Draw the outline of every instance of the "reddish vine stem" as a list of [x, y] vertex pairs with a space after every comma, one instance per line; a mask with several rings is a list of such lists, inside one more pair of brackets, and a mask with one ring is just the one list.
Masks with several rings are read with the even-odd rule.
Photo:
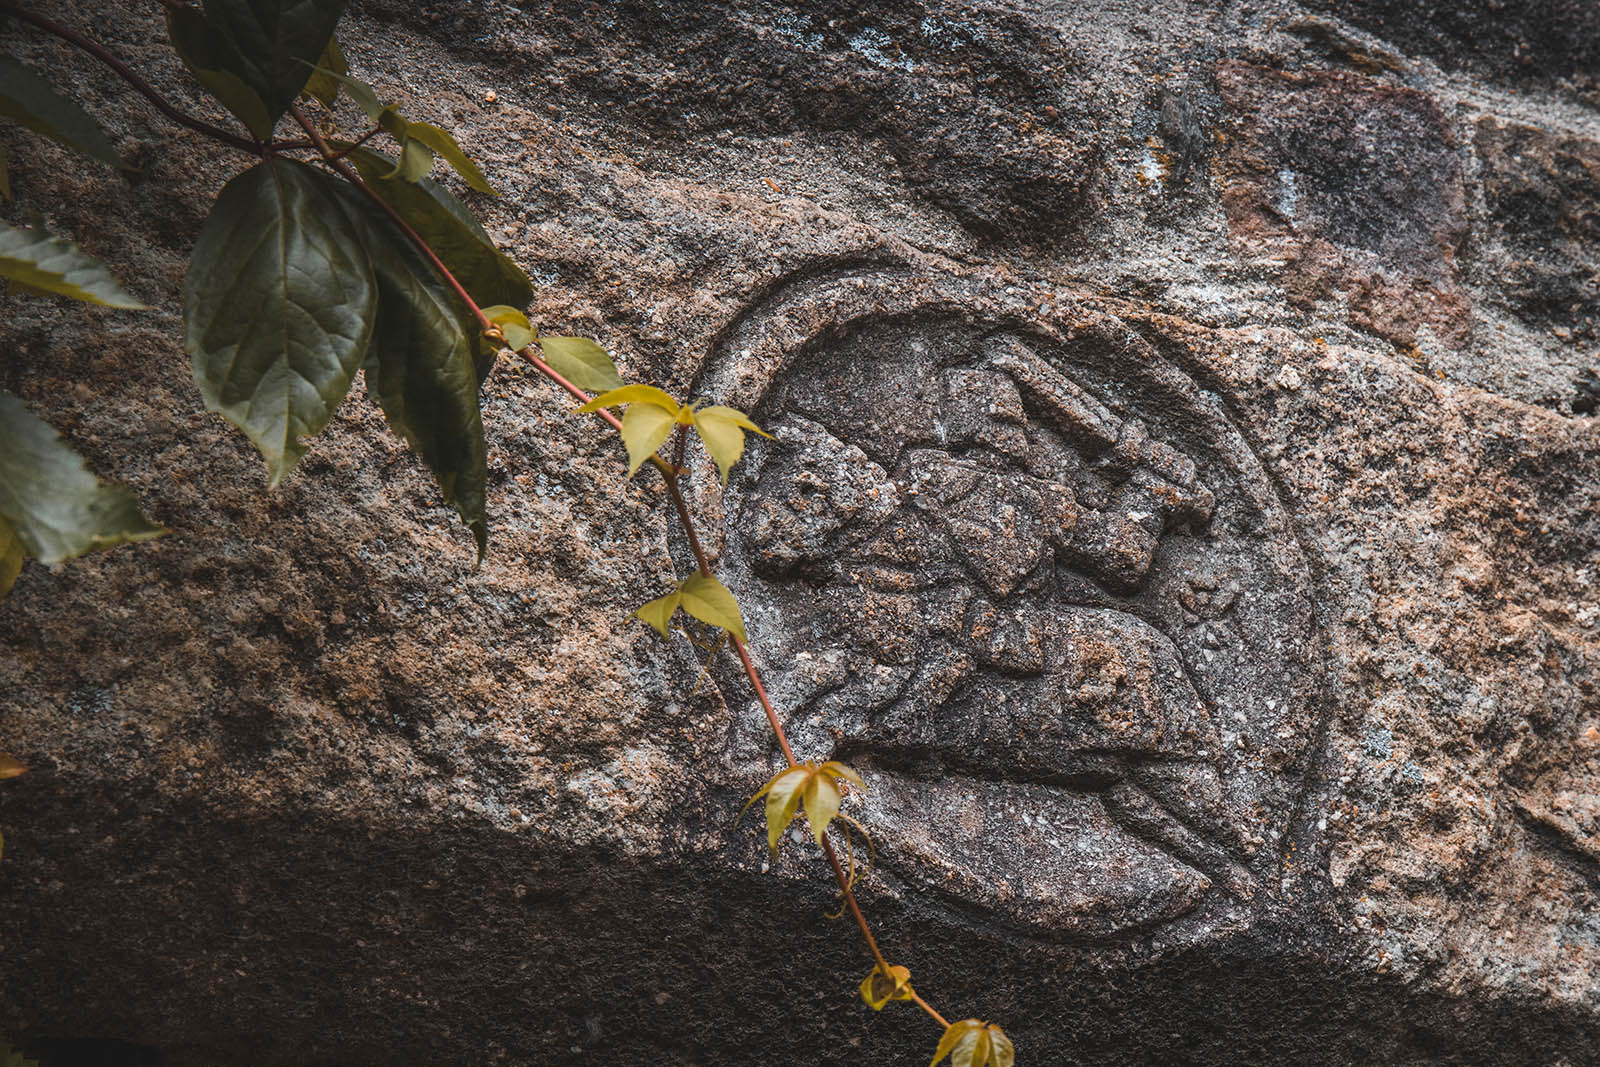
[[[679, 475], [681, 468], [683, 435], [680, 427], [679, 447], [675, 449], [676, 464], [669, 464], [656, 457], [652, 458], [663, 479], [700, 572], [708, 577], [713, 576], [709, 562], [698, 537], [696, 525], [681, 490]], [[729, 634], [730, 641], [743, 666], [747, 679], [755, 692], [787, 762], [792, 765], [797, 761], [780, 719], [768, 696], [746, 644], [736, 636]], [[831, 840], [824, 837], [823, 848], [845, 901], [878, 967], [888, 976], [889, 966], [860, 908]], [[536, 355], [532, 345], [520, 352], [537, 370], [567, 391], [582, 404], [591, 399], [586, 392], [563, 377]], [[622, 423], [605, 408], [596, 412], [620, 432]], [[923, 1007], [941, 1024], [943, 1018], [924, 1003]]]
[[330, 162], [340, 160], [357, 148], [363, 145], [374, 136], [383, 130], [381, 125], [375, 125], [356, 140], [329, 157]]
[[[420, 235], [404, 222], [333, 150], [297, 106], [289, 112], [313, 140], [323, 160], [375, 202], [417, 246], [475, 316], [486, 335], [503, 343], [505, 338]], [[670, 463], [654, 455], [649, 461], [660, 472], [700, 574], [714, 577], [680, 484], [682, 447], [675, 452], [677, 463]], [[831, 840], [824, 835], [822, 845], [842, 895], [876, 965], [887, 978], [890, 974], [889, 966], [861, 910]], [[770, 701], [746, 643], [730, 632], [728, 636], [785, 757], [790, 766], [797, 762], [780, 717]], [[520, 354], [538, 371], [582, 404], [592, 399], [587, 392], [563, 376], [541, 358], [534, 343], [520, 350]], [[949, 1028], [944, 1017], [913, 992], [913, 1000], [942, 1027]], [[623, 422], [608, 409], [593, 412], [620, 434]], [[680, 426], [680, 446], [684, 442]]]
[[[314, 147], [324, 163], [355, 187], [374, 204], [402, 231], [464, 304], [489, 338], [503, 342], [503, 334], [433, 251], [430, 245], [345, 162], [345, 155], [381, 131], [377, 126], [337, 153], [296, 105], [288, 111], [309, 137], [309, 142], [257, 142], [187, 115], [168, 102], [158, 91], [101, 44], [46, 17], [0, 2], [0, 15], [11, 15], [69, 43], [104, 63], [171, 120], [221, 143], [255, 155], [268, 156], [280, 150]], [[681, 426], [673, 464], [652, 455], [651, 462], [660, 471], [699, 571], [708, 578], [714, 576], [680, 486], [685, 438]], [[781, 721], [768, 696], [746, 643], [730, 633], [729, 638], [788, 764], [797, 763]], [[890, 968], [860, 908], [831, 840], [825, 836], [822, 845], [843, 897], [876, 964], [887, 978]], [[529, 346], [519, 352], [542, 374], [583, 404], [591, 399], [587, 393], [553, 369]], [[948, 1021], [912, 989], [910, 998], [942, 1027], [948, 1029]], [[594, 412], [620, 434], [623, 422], [607, 409]], [[175, 0], [162, 0], [169, 8], [185, 6]]]
[[925, 1001], [915, 990], [911, 988], [910, 993], [911, 1000], [924, 1010], [928, 1014], [943, 1028], [948, 1029], [950, 1024], [944, 1016]]
[[290, 106], [289, 112], [296, 122], [304, 129], [325, 162], [359, 190], [400, 228], [420, 251], [471, 312], [484, 332], [500, 336], [498, 328], [484, 314], [482, 310], [424, 240], [392, 207], [370, 187], [350, 165], [336, 156], [321, 134], [296, 104]]
[[215, 140], [255, 155], [261, 155], [275, 147], [244, 138], [228, 130], [189, 116], [172, 105], [153, 87], [106, 48], [95, 41], [42, 15], [6, 3], [0, 5], [0, 14], [11, 15], [69, 43], [97, 59], [109, 67], [171, 120]]

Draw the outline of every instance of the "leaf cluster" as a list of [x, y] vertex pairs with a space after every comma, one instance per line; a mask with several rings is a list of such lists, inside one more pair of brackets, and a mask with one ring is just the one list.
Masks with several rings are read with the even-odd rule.
[[634, 384], [611, 389], [578, 408], [578, 412], [590, 412], [609, 407], [623, 407], [622, 437], [629, 454], [629, 477], [654, 455], [676, 427], [693, 428], [719, 469], [723, 485], [727, 484], [730, 469], [743, 454], [746, 430], [771, 437], [739, 410], [721, 405], [699, 408], [693, 403], [681, 403], [663, 390], [650, 385]]
[[733, 594], [714, 576], [696, 572], [677, 585], [672, 592], [649, 602], [636, 609], [634, 615], [649, 624], [663, 637], [670, 637], [670, 621], [680, 607], [693, 617], [709, 625], [724, 629], [742, 641], [747, 639], [742, 617]]
[[934, 1067], [948, 1056], [951, 1067], [1014, 1067], [1014, 1051], [1012, 1043], [999, 1026], [974, 1019], [966, 1019], [948, 1026], [938, 1045], [930, 1067]]
[[876, 967], [862, 981], [859, 991], [864, 1002], [875, 1011], [881, 1011], [890, 1001], [911, 1000], [913, 996], [909, 969], [902, 966], [890, 965], [886, 970], [882, 967]]
[[[526, 274], [498, 249], [465, 205], [425, 174], [437, 154], [453, 166], [475, 191], [494, 192], [481, 172], [447, 131], [403, 118], [394, 105], [379, 105], [372, 88], [351, 75], [334, 33], [344, 3], [315, 0], [211, 0], [203, 6], [169, 5], [166, 18], [173, 45], [196, 78], [267, 148], [262, 161], [226, 184], [200, 233], [183, 288], [186, 344], [204, 403], [242, 429], [266, 458], [270, 485], [279, 484], [305, 455], [308, 439], [326, 426], [360, 371], [393, 430], [424, 460], [446, 500], [474, 533], [480, 560], [487, 545], [486, 454], [477, 390], [495, 355], [480, 335], [474, 304], [526, 307], [534, 291]], [[399, 159], [351, 143], [337, 143], [353, 176], [366, 184], [370, 197], [334, 175], [269, 150], [274, 127], [302, 93], [331, 106], [341, 88], [396, 139]], [[115, 308], [142, 308], [101, 265], [68, 242], [43, 231], [0, 225], [0, 274], [18, 290], [62, 295]], [[94, 119], [32, 72], [0, 56], [0, 114], [108, 164], [118, 164], [116, 153]], [[0, 574], [11, 568], [16, 553], [0, 554]], [[0, 192], [9, 192], [0, 155]]]
[[769, 848], [775, 858], [782, 835], [802, 810], [817, 845], [821, 845], [828, 826], [839, 813], [842, 800], [841, 780], [865, 791], [865, 783], [855, 771], [836, 761], [818, 763], [807, 761], [792, 764], [769, 780], [746, 804], [740, 815], [762, 797], [766, 797], [765, 810]]

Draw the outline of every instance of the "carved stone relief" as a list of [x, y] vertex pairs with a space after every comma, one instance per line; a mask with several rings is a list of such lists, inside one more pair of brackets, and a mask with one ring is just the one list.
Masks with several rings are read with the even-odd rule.
[[[775, 298], [767, 326], [743, 324], [743, 365], [765, 368], [734, 386], [777, 440], [752, 445], [747, 476], [728, 487], [725, 569], [757, 619], [768, 686], [799, 723], [807, 752], [828, 751], [873, 771], [863, 815], [893, 876], [938, 887], [957, 906], [975, 905], [1038, 934], [1105, 938], [1182, 920], [1194, 926], [1236, 912], [1274, 868], [1318, 723], [1310, 575], [1280, 503], [1239, 433], [1201, 390], [1118, 323], [1098, 317], [1036, 322], [990, 307], [984, 297], [918, 292], [870, 275], [809, 282]], [[848, 291], [840, 322], [826, 309]]]

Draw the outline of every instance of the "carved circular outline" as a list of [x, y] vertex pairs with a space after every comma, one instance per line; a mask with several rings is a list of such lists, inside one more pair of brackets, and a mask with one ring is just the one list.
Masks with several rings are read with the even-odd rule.
[[[1047, 313], [1026, 304], [1014, 290], [981, 280], [932, 274], [891, 260], [864, 256], [825, 262], [773, 282], [714, 339], [695, 394], [761, 414], [769, 389], [799, 362], [820, 349], [880, 323], [915, 319], [945, 323], [972, 330], [1005, 331], [1052, 350], [1053, 362], [1076, 383], [1086, 375], [1123, 382], [1123, 388], [1162, 409], [1180, 411], [1188, 427], [1176, 435], [1185, 451], [1229, 472], [1259, 521], [1257, 550], [1269, 555], [1278, 574], [1301, 576], [1295, 592], [1305, 599], [1304, 669], [1293, 681], [1294, 696], [1310, 729], [1292, 764], [1278, 774], [1281, 790], [1268, 840], [1249, 858], [1250, 878], [1219, 885], [1204, 908], [1158, 927], [1183, 927], [1195, 936], [1245, 918], [1260, 888], [1274, 883], [1282, 873], [1283, 849], [1298, 835], [1309, 781], [1320, 763], [1326, 733], [1325, 648], [1314, 606], [1316, 581], [1298, 531], [1271, 478], [1218, 397], [1199, 386], [1118, 318], [1072, 305]], [[1034, 923], [995, 913], [991, 908], [956, 899], [948, 902], [956, 911], [1031, 938], [1105, 940], [1096, 936], [1056, 935]], [[762, 446], [753, 445], [751, 471], [756, 469]], [[1116, 939], [1149, 929], [1116, 930]], [[746, 603], [759, 620], [764, 605]], [[729, 495], [739, 497], [737, 481]]]

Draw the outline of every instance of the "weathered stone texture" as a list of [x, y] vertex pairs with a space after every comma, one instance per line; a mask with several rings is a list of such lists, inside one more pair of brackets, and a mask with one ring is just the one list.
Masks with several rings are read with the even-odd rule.
[[[342, 31], [354, 68], [417, 115], [457, 130], [506, 195], [470, 201], [539, 286], [531, 318], [545, 331], [598, 337], [633, 378], [751, 410], [768, 428], [723, 489], [690, 449], [706, 542], [744, 607], [757, 657], [804, 757], [849, 760], [872, 787], [847, 803], [881, 853], [860, 891], [887, 950], [946, 1011], [1001, 1020], [1026, 1063], [1585, 1064], [1600, 1061], [1600, 337], [1600, 129], [1590, 4], [1010, 3], [365, 2]], [[279, 491], [241, 437], [204, 413], [179, 346], [178, 285], [206, 200], [242, 162], [165, 123], [101, 70], [17, 27], [0, 27], [0, 48], [69, 79], [141, 169], [115, 176], [5, 127], [17, 198], [105, 258], [155, 312], [111, 315], [5, 295], [0, 382], [60, 428], [100, 473], [131, 485], [171, 537], [24, 575], [0, 611], [0, 745], [33, 767], [0, 787], [0, 1030], [32, 1040], [116, 1038], [172, 1064], [926, 1063], [937, 1034], [913, 1011], [867, 1012], [853, 993], [867, 964], [833, 907], [822, 863], [796, 840], [768, 872], [764, 836], [733, 816], [778, 763], [764, 720], [734, 666], [627, 620], [687, 565], [653, 475], [627, 480], [615, 441], [507, 360], [486, 383], [492, 551], [474, 572], [469, 538], [359, 389]], [[41, 8], [98, 32], [186, 108], [216, 119], [165, 47], [158, 7], [58, 2]]]

